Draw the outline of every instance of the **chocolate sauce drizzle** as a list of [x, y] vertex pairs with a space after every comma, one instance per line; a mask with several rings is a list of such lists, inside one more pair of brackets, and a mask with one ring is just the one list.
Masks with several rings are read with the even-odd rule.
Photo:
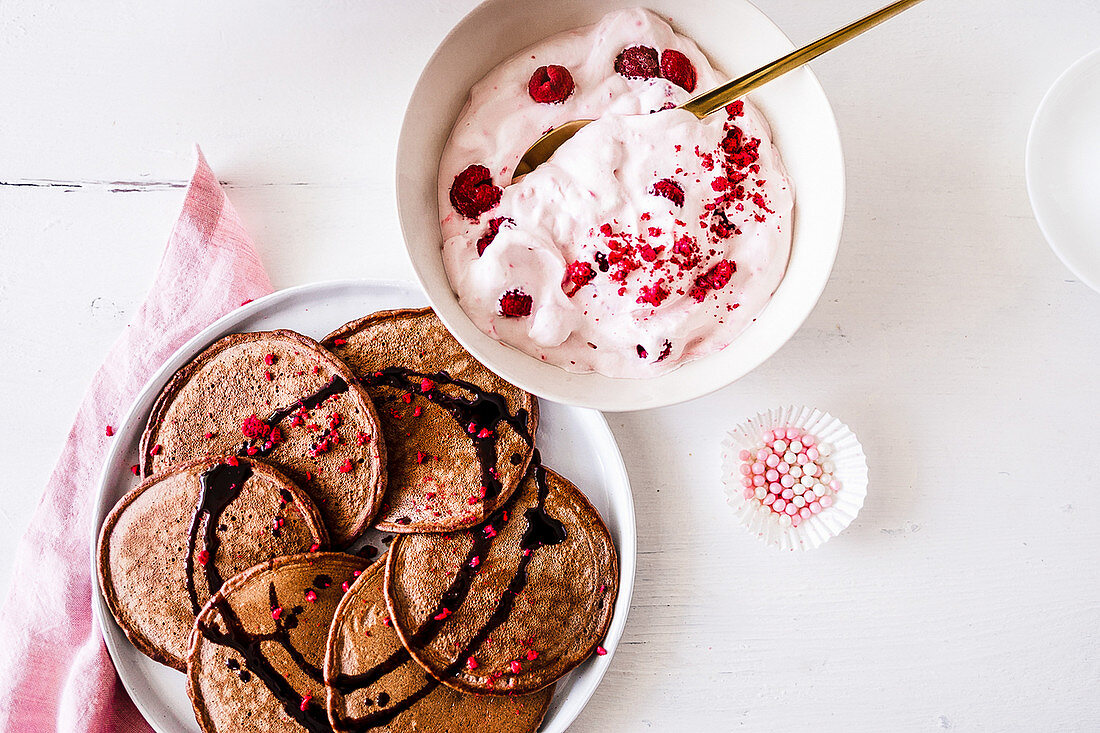
[[319, 406], [326, 400], [333, 396], [347, 392], [349, 388], [348, 384], [340, 375], [334, 375], [330, 381], [318, 390], [293, 404], [276, 410], [263, 421], [269, 427], [274, 427], [284, 419], [301, 409], [312, 410]]
[[[471, 440], [477, 453], [482, 475], [482, 486], [486, 488], [485, 499], [490, 500], [498, 496], [503, 486], [496, 473], [497, 447], [501, 422], [509, 425], [529, 446], [533, 442], [528, 427], [528, 412], [522, 408], [512, 415], [505, 397], [498, 393], [485, 390], [470, 382], [452, 377], [447, 372], [421, 373], [402, 367], [391, 366], [375, 372], [361, 380], [368, 386], [387, 386], [415, 394], [420, 394], [447, 411]], [[439, 385], [451, 385], [471, 393], [470, 399], [440, 390]], [[421, 385], [424, 378], [434, 383], [431, 389], [423, 392]], [[489, 432], [481, 438], [481, 430]]]
[[[262, 681], [290, 717], [312, 733], [332, 733], [325, 707], [310, 699], [302, 710], [303, 699], [284, 676], [277, 671], [264, 654], [261, 645], [266, 642], [278, 643], [305, 674], [322, 686], [323, 676], [322, 670], [308, 661], [290, 640], [288, 632], [289, 626], [282, 618], [275, 620], [276, 628], [274, 632], [263, 634], [252, 634], [246, 631], [235, 611], [223, 597], [216, 597], [213, 602], [226, 628], [224, 633], [215, 624], [199, 623], [199, 632], [209, 641], [233, 650], [242, 657], [245, 666]], [[269, 583], [269, 599], [272, 609], [281, 607], [273, 583]], [[245, 682], [245, 670], [240, 670], [241, 679]]]
[[[316, 408], [328, 399], [339, 394], [346, 393], [349, 388], [348, 384], [340, 375], [335, 375], [320, 389], [290, 405], [277, 409], [262, 421], [269, 428], [273, 428], [283, 420], [298, 411], [303, 409], [308, 411]], [[242, 456], [249, 455], [248, 450], [253, 448], [253, 456], [267, 457], [278, 445], [274, 443], [260, 441], [254, 444], [250, 441], [245, 441], [237, 453]]]
[[[563, 524], [544, 511], [549, 488], [539, 452], [535, 450], [532, 460], [532, 469], [538, 490], [536, 504], [524, 512], [527, 526], [519, 545], [523, 551], [516, 572], [488, 620], [462, 649], [442, 674], [449, 676], [457, 675], [467, 660], [511, 614], [515, 598], [522, 593], [527, 581], [527, 568], [538, 547], [560, 544], [568, 537]], [[408, 640], [408, 646], [424, 646], [437, 636], [446, 618], [444, 611], [453, 613], [459, 609], [469, 592], [475, 572], [470, 563], [474, 557], [484, 557], [492, 545], [492, 539], [484, 531], [502, 520], [505, 509], [501, 508], [482, 524], [470, 530], [474, 538], [474, 542], [457, 574], [435, 608], [416, 632]], [[345, 695], [369, 686], [412, 658], [403, 645], [384, 660], [365, 672], [354, 675], [339, 674], [333, 682], [334, 689]], [[340, 722], [352, 730], [361, 733], [386, 724], [431, 692], [439, 683], [426, 674], [426, 684], [419, 690], [384, 710], [380, 710], [363, 717]], [[436, 621], [437, 615], [445, 618]]]
[[252, 476], [251, 466], [243, 461], [237, 465], [219, 464], [202, 473], [200, 477], [201, 491], [199, 500], [193, 513], [189, 529], [185, 565], [185, 580], [193, 613], [197, 616], [200, 610], [194, 575], [194, 559], [200, 523], [205, 515], [206, 521], [203, 539], [203, 546], [208, 555], [204, 570], [210, 596], [214, 595], [224, 583], [216, 566], [216, 555], [220, 542], [217, 532], [219, 518], [230, 503], [237, 498], [245, 481]]

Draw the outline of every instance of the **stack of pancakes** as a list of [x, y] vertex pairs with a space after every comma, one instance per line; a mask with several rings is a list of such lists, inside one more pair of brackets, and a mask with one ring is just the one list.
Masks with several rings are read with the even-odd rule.
[[[185, 672], [197, 719], [204, 731], [534, 731], [549, 705], [554, 682], [595, 652], [610, 622], [618, 588], [617, 556], [610, 533], [580, 490], [542, 464], [534, 444], [539, 412], [536, 398], [496, 377], [462, 348], [429, 309], [381, 312], [348, 324], [318, 342], [289, 331], [237, 334], [218, 340], [177, 373], [160, 394], [148, 421], [137, 471], [145, 480], [118, 502], [101, 529], [98, 563], [102, 591], [113, 614], [133, 645], [155, 660]], [[387, 554], [371, 565], [365, 534], [371, 527], [391, 533]]]

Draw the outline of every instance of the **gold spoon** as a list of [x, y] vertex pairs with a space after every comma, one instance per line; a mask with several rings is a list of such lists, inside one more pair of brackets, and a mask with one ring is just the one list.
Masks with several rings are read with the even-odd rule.
[[[688, 111], [701, 119], [722, 108], [751, 91], [816, 58], [916, 4], [922, 0], [898, 0], [891, 4], [743, 76], [696, 96], [677, 107]], [[513, 183], [544, 162], [567, 140], [593, 120], [581, 119], [565, 123], [549, 131], [527, 149], [519, 161], [512, 178]]]

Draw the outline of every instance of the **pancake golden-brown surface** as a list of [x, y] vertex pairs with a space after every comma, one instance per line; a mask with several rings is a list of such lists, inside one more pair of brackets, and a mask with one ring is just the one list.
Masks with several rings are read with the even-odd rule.
[[339, 606], [330, 633], [325, 667], [330, 721], [336, 733], [359, 733], [367, 731], [385, 731], [389, 733], [463, 733], [467, 731], [493, 731], [497, 733], [524, 733], [536, 730], [549, 704], [553, 691], [552, 685], [531, 695], [496, 696], [463, 694], [439, 683], [412, 659], [402, 645], [390, 622], [383, 592], [384, 568], [380, 563], [363, 572]]
[[188, 688], [199, 724], [206, 733], [224, 732], [265, 733], [288, 731], [318, 733], [329, 731], [322, 671], [329, 626], [346, 589], [369, 564], [364, 559], [340, 553], [311, 553], [275, 559], [231, 578], [200, 613], [192, 633], [188, 658]]
[[510, 502], [481, 526], [448, 534], [399, 535], [392, 543], [387, 560], [385, 586], [388, 608], [400, 638], [415, 660], [443, 683], [461, 691], [500, 694], [532, 692], [554, 682], [593, 653], [609, 626], [618, 589], [617, 555], [609, 532], [585, 496], [565, 479], [537, 464]]
[[385, 446], [373, 404], [345, 365], [311, 339], [287, 330], [229, 335], [213, 344], [180, 370], [163, 389], [154, 406], [142, 441], [141, 470], [146, 477], [176, 464], [206, 455], [236, 454], [258, 457], [274, 464], [308, 492], [321, 512], [333, 543], [343, 547], [367, 528], [381, 506], [385, 483]]
[[99, 539], [97, 563], [101, 589], [113, 615], [134, 646], [157, 661], [184, 671], [188, 640], [197, 613], [225, 579], [272, 557], [303, 552], [328, 540], [318, 512], [306, 494], [273, 467], [231, 456], [190, 462], [148, 479], [121, 499], [104, 522]]
[[391, 532], [437, 532], [474, 526], [507, 501], [522, 480], [530, 460], [538, 418], [537, 400], [530, 394], [502, 380], [474, 359], [453, 337], [430, 309], [383, 311], [340, 327], [322, 341], [353, 369], [376, 404], [387, 444], [389, 482], [379, 528]]

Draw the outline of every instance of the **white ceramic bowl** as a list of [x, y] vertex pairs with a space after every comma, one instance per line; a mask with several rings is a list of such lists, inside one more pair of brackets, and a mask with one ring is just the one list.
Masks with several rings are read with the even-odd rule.
[[533, 43], [561, 31], [593, 23], [609, 11], [641, 4], [668, 19], [677, 31], [695, 40], [719, 70], [736, 77], [792, 50], [793, 44], [761, 11], [745, 0], [557, 0], [487, 0], [465, 17], [445, 38], [422, 72], [407, 109], [397, 149], [397, 200], [400, 220], [412, 265], [433, 307], [458, 340], [482, 362], [505, 379], [546, 399], [604, 410], [621, 411], [658, 407], [699, 397], [737, 380], [771, 356], [795, 333], [813, 309], [829, 277], [839, 243], [844, 209], [843, 159], [834, 116], [822, 89], [809, 68], [797, 69], [749, 96], [768, 118], [795, 191], [795, 207], [792, 254], [787, 272], [775, 295], [756, 321], [724, 350], [652, 379], [615, 379], [596, 374], [575, 374], [539, 361], [482, 333], [463, 312], [444, 271], [437, 199], [437, 170], [442, 150], [471, 86], [495, 65]]
[[1100, 209], [1097, 205], [1100, 197], [1100, 135], [1096, 132], [1100, 126], [1100, 49], [1080, 59], [1060, 76], [1044, 97], [1037, 110], [1029, 133], [1025, 159], [1028, 194], [1039, 226], [1052, 249], [1078, 278], [1094, 290], [1100, 291]]

